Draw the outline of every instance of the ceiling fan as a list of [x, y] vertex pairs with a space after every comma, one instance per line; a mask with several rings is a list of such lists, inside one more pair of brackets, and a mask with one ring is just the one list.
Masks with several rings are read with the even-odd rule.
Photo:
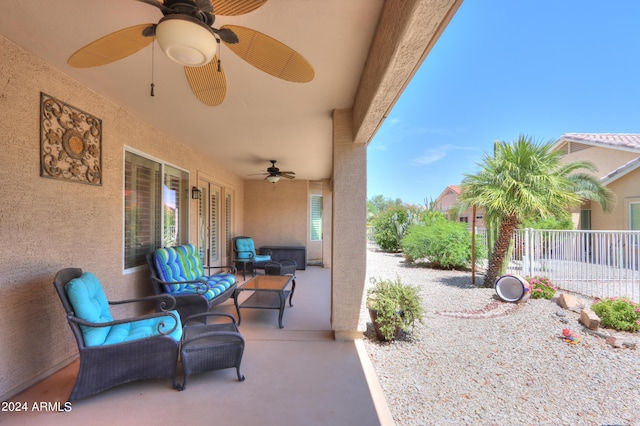
[[279, 182], [280, 178], [293, 179], [295, 178], [295, 172], [291, 171], [280, 171], [280, 169], [276, 167], [276, 160], [269, 160], [272, 165], [268, 167], [266, 172], [262, 173], [254, 174], [251, 176], [260, 175], [266, 175], [265, 180], [270, 181], [268, 182], [274, 183]]
[[164, 53], [172, 60], [184, 66], [186, 77], [193, 93], [201, 102], [209, 106], [220, 106], [226, 95], [226, 77], [219, 58], [220, 40], [242, 59], [257, 68], [280, 79], [295, 82], [310, 82], [314, 77], [314, 69], [304, 57], [279, 41], [255, 30], [237, 25], [224, 25], [219, 28], [213, 27], [216, 16], [235, 16], [248, 13], [264, 5], [268, 0], [135, 0], [157, 7], [164, 16], [156, 23], [147, 23], [124, 28], [93, 41], [72, 54], [68, 60], [70, 67], [86, 68], [104, 65], [117, 61], [137, 52], [156, 40]]

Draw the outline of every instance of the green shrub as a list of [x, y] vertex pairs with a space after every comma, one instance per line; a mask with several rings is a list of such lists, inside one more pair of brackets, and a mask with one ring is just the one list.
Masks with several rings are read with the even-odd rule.
[[382, 339], [386, 341], [393, 340], [397, 328], [408, 332], [413, 326], [416, 321], [423, 322], [424, 309], [422, 306], [422, 300], [418, 288], [408, 284], [402, 283], [399, 277], [394, 280], [378, 280], [372, 278], [373, 287], [368, 290], [368, 308], [376, 312], [376, 322], [379, 327]]
[[[463, 223], [453, 222], [442, 219], [437, 219], [431, 223], [412, 226], [402, 241], [402, 248], [405, 255], [411, 260], [426, 259], [436, 267], [450, 269], [467, 267], [471, 266], [471, 258], [472, 236]], [[476, 240], [476, 260], [486, 258], [486, 247]]]
[[408, 231], [406, 236], [401, 242], [403, 253], [408, 260], [412, 261], [426, 258], [428, 254], [428, 250], [427, 246], [429, 242], [428, 229], [430, 225], [413, 225]]
[[398, 251], [401, 247], [401, 242], [410, 226], [419, 222], [421, 218], [421, 214], [416, 208], [404, 206], [396, 206], [388, 209], [379, 214], [373, 221], [374, 233], [374, 240], [379, 247], [385, 251]]
[[620, 298], [612, 298], [604, 300], [592, 305], [592, 310], [599, 316], [603, 327], [612, 328], [618, 330], [634, 332], [640, 331], [640, 305], [627, 298], [622, 297]]
[[384, 251], [398, 251], [400, 248], [400, 244], [397, 238], [393, 221], [394, 216], [401, 221], [406, 220], [406, 208], [400, 206], [390, 208], [377, 215], [373, 221], [374, 233], [374, 239], [379, 248]]
[[538, 299], [542, 298], [550, 300], [555, 296], [556, 289], [548, 277], [538, 276], [533, 277], [525, 277], [525, 280], [528, 281], [531, 286], [531, 299]]
[[571, 216], [569, 214], [558, 217], [541, 218], [534, 220], [525, 220], [521, 227], [524, 228], [542, 229], [553, 230], [570, 230], [574, 229], [574, 225], [572, 221]]

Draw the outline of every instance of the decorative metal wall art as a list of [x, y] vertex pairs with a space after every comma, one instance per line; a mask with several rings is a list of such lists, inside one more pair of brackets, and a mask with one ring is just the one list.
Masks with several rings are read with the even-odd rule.
[[51, 178], [79, 182], [94, 185], [102, 185], [102, 121], [95, 117], [46, 94], [41, 92], [41, 153], [40, 157], [41, 165], [41, 176]]

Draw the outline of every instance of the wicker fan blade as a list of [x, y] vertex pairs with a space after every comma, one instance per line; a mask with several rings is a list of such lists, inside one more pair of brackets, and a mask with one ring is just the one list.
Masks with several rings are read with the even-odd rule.
[[226, 16], [234, 16], [246, 14], [259, 8], [265, 4], [268, 0], [211, 0], [211, 4], [213, 5], [213, 12], [215, 15]]
[[281, 177], [288, 179], [293, 179], [296, 177], [290, 174], [287, 174], [283, 173], [282, 172]]
[[234, 25], [225, 25], [220, 29], [230, 29], [238, 36], [239, 42], [235, 44], [225, 43], [234, 53], [255, 67], [278, 78], [294, 82], [310, 82], [314, 77], [314, 70], [310, 63], [301, 55], [294, 50], [280, 42], [264, 34], [252, 29]]
[[155, 24], [141, 24], [134, 26], [125, 28], [107, 35], [96, 40], [81, 48], [73, 54], [68, 60], [69, 65], [76, 68], [89, 68], [108, 64], [117, 61], [137, 52], [151, 43], [155, 39], [152, 37], [145, 37], [142, 32]]
[[199, 100], [206, 105], [211, 106], [216, 106], [222, 103], [226, 95], [226, 80], [224, 71], [222, 67], [218, 68], [218, 59], [215, 55], [214, 58], [206, 65], [199, 67], [184, 67], [186, 76], [192, 91]]

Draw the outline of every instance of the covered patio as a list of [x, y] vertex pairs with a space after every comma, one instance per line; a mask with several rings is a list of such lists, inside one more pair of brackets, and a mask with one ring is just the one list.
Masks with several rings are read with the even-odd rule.
[[[71, 412], [36, 412], [2, 414], [10, 423], [35, 425], [66, 424], [142, 425], [163, 422], [199, 425], [222, 424], [247, 425], [253, 424], [320, 425], [362, 425], [393, 424], [373, 369], [360, 341], [334, 341], [330, 323], [330, 270], [319, 267], [311, 267], [297, 274], [297, 285], [292, 307], [286, 306], [283, 329], [277, 328], [277, 311], [261, 310], [243, 310], [240, 330], [247, 341], [241, 369], [246, 378], [244, 382], [238, 382], [234, 369], [221, 370], [190, 376], [187, 388], [180, 392], [171, 389], [171, 381], [166, 379], [150, 380], [123, 385], [86, 399], [73, 402]], [[30, 408], [43, 401], [64, 404], [74, 383], [78, 365], [77, 361], [10, 400], [26, 404]], [[216, 310], [236, 314], [234, 304], [229, 300]]]
[[[147, 296], [152, 292], [143, 252], [162, 245], [169, 228], [179, 244], [197, 244], [207, 265], [230, 264], [234, 257], [229, 242], [233, 236], [250, 235], [258, 246], [304, 246], [309, 264], [323, 265], [300, 272], [300, 288], [307, 281], [322, 281], [322, 295], [305, 303], [302, 293], [296, 306], [285, 313], [285, 330], [272, 330], [271, 320], [242, 323], [247, 338], [246, 383], [235, 383], [223, 372], [195, 378], [186, 393], [165, 392], [162, 383], [140, 383], [80, 402], [72, 415], [84, 415], [112, 397], [127, 405], [134, 395], [167, 394], [169, 399], [186, 398], [200, 386], [248, 393], [232, 399], [230, 411], [257, 418], [287, 413], [300, 407], [336, 406], [335, 424], [352, 419], [348, 413], [369, 410], [374, 404], [356, 351], [362, 332], [359, 318], [366, 271], [366, 193], [367, 145], [461, 4], [462, 0], [339, 0], [321, 1], [271, 0], [243, 16], [219, 17], [219, 23], [250, 27], [289, 45], [307, 59], [314, 69], [314, 80], [303, 84], [283, 81], [256, 69], [227, 50], [220, 50], [229, 88], [223, 103], [213, 108], [200, 102], [189, 88], [184, 69], [150, 46], [128, 57], [100, 67], [81, 69], [66, 64], [73, 52], [100, 37], [126, 27], [155, 23], [162, 17], [153, 0], [34, 2], [7, 0], [0, 3], [0, 73], [3, 77], [0, 90], [0, 178], [3, 182], [0, 229], [4, 244], [0, 258], [1, 336], [0, 398], [7, 401], [21, 395], [53, 401], [65, 394], [57, 384], [71, 385], [77, 351], [51, 283], [57, 270], [74, 266], [97, 274], [109, 299], [118, 300]], [[62, 130], [62, 148], [43, 145], [50, 122], [43, 118], [45, 96], [81, 112], [68, 121], [81, 121], [85, 113], [100, 120], [100, 146], [91, 159], [100, 158], [99, 181], [72, 182], [83, 164], [86, 140], [78, 132]], [[296, 172], [294, 180], [265, 181], [263, 173], [273, 159], [281, 169]], [[139, 223], [161, 237], [161, 243], [146, 241], [130, 219], [138, 209], [145, 209]], [[321, 235], [311, 236], [311, 198], [321, 199]], [[49, 172], [71, 155], [79, 157], [69, 162], [69, 178], [60, 179]], [[167, 222], [168, 210], [179, 212], [180, 224]], [[130, 200], [135, 192], [148, 196], [140, 205]], [[321, 412], [306, 411], [305, 424]], [[154, 176], [155, 194], [144, 187]], [[161, 200], [153, 209], [146, 205], [156, 197]], [[165, 187], [176, 194], [173, 200], [165, 196]], [[319, 268], [319, 278], [304, 277]], [[337, 389], [352, 389], [340, 399]], [[155, 96], [149, 96], [150, 83], [155, 83]], [[138, 187], [129, 187], [134, 177], [140, 180]], [[194, 188], [204, 195], [198, 198], [191, 195]], [[168, 408], [158, 401], [156, 410]], [[141, 312], [116, 312], [128, 316]], [[349, 374], [326, 374], [349, 370]]]

